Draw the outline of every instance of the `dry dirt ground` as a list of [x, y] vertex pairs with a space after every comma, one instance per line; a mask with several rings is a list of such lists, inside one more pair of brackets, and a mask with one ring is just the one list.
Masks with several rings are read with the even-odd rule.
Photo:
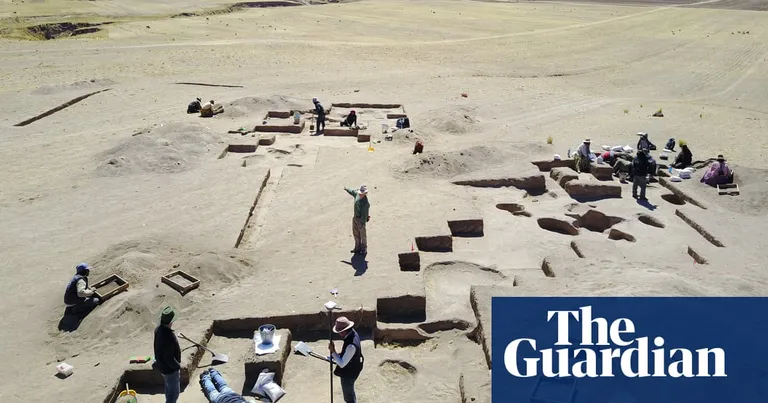
[[[377, 334], [390, 336], [390, 344], [365, 340], [366, 367], [357, 387], [361, 402], [404, 402], [487, 401], [490, 295], [767, 295], [768, 277], [765, 273], [768, 127], [768, 16], [764, 2], [711, 1], [644, 4], [377, 0], [287, 7], [231, 9], [222, 1], [0, 1], [0, 6], [0, 199], [1, 341], [0, 402], [110, 402], [131, 355], [152, 354], [152, 331], [158, 311], [168, 302], [182, 311], [176, 329], [232, 356], [220, 369], [237, 390], [246, 389], [243, 364], [251, 343], [248, 332], [271, 317], [318, 313], [335, 287], [343, 310], [376, 311], [379, 298], [410, 295], [425, 303], [417, 323], [378, 323]], [[648, 187], [649, 204], [637, 204], [625, 183], [621, 198], [579, 203], [530, 162], [563, 155], [590, 136], [594, 146], [636, 144], [638, 131], [646, 131], [659, 147], [670, 137], [687, 140], [697, 160], [723, 153], [736, 168], [741, 195], [724, 196], [692, 179], [676, 187], [689, 201], [676, 200], [659, 182]], [[248, 153], [221, 153], [230, 144], [256, 144], [259, 138], [226, 132], [259, 124], [268, 110], [310, 109], [313, 95], [327, 107], [339, 102], [398, 103], [404, 106], [414, 131], [397, 131], [390, 143], [380, 132], [386, 113], [372, 108], [360, 110], [374, 149], [349, 137], [310, 136], [309, 122], [300, 134], [277, 134], [275, 143]], [[93, 281], [116, 273], [131, 283], [128, 289], [100, 306], [73, 332], [60, 332], [63, 289], [81, 260], [93, 264]], [[320, 360], [290, 355], [284, 375], [285, 402], [324, 402], [328, 395], [328, 368]], [[369, 186], [372, 218], [368, 226], [369, 252], [365, 258], [350, 258], [352, 199], [342, 187]], [[506, 176], [532, 172], [546, 177], [547, 192], [528, 192], [514, 187], [482, 188], [452, 184], [459, 176], [492, 179], [501, 172]], [[591, 209], [622, 219], [610, 228], [579, 228], [576, 236], [543, 230], [540, 217], [572, 222]], [[420, 252], [421, 271], [401, 272], [397, 254], [411, 251], [417, 237], [440, 235], [452, 239], [452, 252]], [[45, 40], [30, 26], [64, 22], [87, 24], [113, 22], [76, 37]], [[205, 402], [196, 378], [210, 355], [198, 360], [192, 347], [184, 352], [192, 374], [180, 402]], [[200, 287], [183, 296], [159, 280], [178, 268], [200, 279]], [[483, 237], [450, 237], [447, 219], [483, 219]], [[226, 112], [208, 120], [184, 112], [195, 96], [223, 104]], [[246, 317], [245, 337], [210, 332], [212, 321]], [[81, 95], [109, 89], [25, 126], [13, 126]], [[62, 360], [76, 367], [68, 379], [55, 378], [55, 365]], [[163, 402], [162, 395], [136, 384], [143, 402]], [[328, 341], [300, 333], [317, 351], [324, 352]], [[522, 205], [529, 215], [514, 215], [497, 204]], [[235, 244], [258, 194], [259, 200], [237, 249]], [[425, 154], [411, 154], [416, 137], [425, 140]], [[421, 322], [442, 324], [430, 333], [414, 329]], [[189, 86], [178, 82], [216, 83], [238, 87]], [[632, 236], [609, 239], [612, 228]], [[339, 119], [347, 109], [333, 108], [329, 116]], [[650, 117], [661, 108], [664, 118]]]

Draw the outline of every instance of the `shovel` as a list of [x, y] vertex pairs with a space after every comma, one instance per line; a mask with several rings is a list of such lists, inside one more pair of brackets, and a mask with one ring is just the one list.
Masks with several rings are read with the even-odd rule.
[[201, 345], [191, 340], [185, 336], [181, 333], [179, 333], [179, 336], [184, 339], [199, 347], [204, 349], [211, 353], [213, 356], [212, 360], [215, 362], [227, 363], [229, 361], [229, 357], [227, 355], [223, 354], [218, 354], [204, 346]]
[[313, 352], [311, 348], [307, 344], [303, 342], [299, 342], [295, 347], [295, 351], [296, 351], [305, 356], [311, 356], [322, 360], [326, 362], [330, 362], [327, 358]]

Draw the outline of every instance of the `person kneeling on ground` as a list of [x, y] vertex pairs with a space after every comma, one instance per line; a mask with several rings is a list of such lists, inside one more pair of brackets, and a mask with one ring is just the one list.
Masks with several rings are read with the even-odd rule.
[[187, 114], [197, 113], [200, 112], [201, 108], [201, 98], [196, 98], [196, 100], [188, 104]]
[[708, 171], [704, 175], [700, 181], [701, 182], [714, 187], [714, 186], [733, 183], [733, 173], [725, 162], [723, 155], [718, 155], [716, 162], [713, 162]]
[[646, 150], [638, 152], [637, 156], [632, 164], [632, 168], [633, 184], [632, 188], [633, 198], [638, 198], [637, 189], [640, 188], [639, 200], [643, 201], [647, 200], [646, 196], [647, 176], [650, 171], [650, 166], [648, 154]]
[[213, 367], [202, 372], [200, 376], [200, 384], [207, 399], [212, 403], [245, 403], [247, 402], [242, 396], [231, 389], [218, 371]]
[[350, 113], [345, 119], [345, 120], [341, 122], [341, 126], [344, 127], [348, 127], [352, 128], [357, 126], [357, 117], [355, 112], [354, 110], [350, 112]]
[[688, 147], [686, 143], [680, 140], [681, 152], [677, 156], [671, 167], [678, 169], [683, 169], [688, 167], [692, 165], [692, 154]]
[[613, 164], [613, 175], [618, 177], [622, 173], [626, 174], [629, 180], [632, 180], [631, 171], [631, 167], [633, 159], [632, 155], [622, 153], [618, 155]]
[[88, 279], [90, 271], [90, 266], [86, 263], [81, 263], [76, 266], [76, 275], [71, 279], [66, 288], [64, 298], [64, 302], [67, 307], [66, 311], [71, 314], [76, 315], [86, 315], [92, 311], [101, 302], [98, 297], [95, 297], [95, 291], [89, 288]]

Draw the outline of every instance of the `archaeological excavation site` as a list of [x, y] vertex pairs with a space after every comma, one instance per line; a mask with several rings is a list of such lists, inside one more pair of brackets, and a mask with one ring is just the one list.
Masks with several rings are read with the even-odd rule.
[[[357, 403], [491, 403], [492, 297], [562, 296], [764, 296], [768, 290], [768, 237], [767, 127], [768, 43], [764, 13], [754, 1], [578, 3], [368, 0], [239, 2], [213, 1], [10, 1], [0, 2], [1, 104], [0, 253], [4, 280], [0, 360], [13, 364], [0, 380], [0, 402], [166, 403], [165, 380], [156, 365], [155, 334], [166, 306], [175, 311], [172, 328], [181, 349], [179, 403], [209, 403], [201, 381], [216, 368], [231, 389], [248, 401], [303, 403], [346, 402], [339, 377], [331, 374], [329, 338], [340, 353], [344, 338], [330, 329], [345, 316], [360, 338], [364, 366], [354, 385]], [[634, 177], [646, 138], [651, 143], [645, 189]], [[265, 396], [265, 374], [280, 393]], [[682, 165], [684, 143], [693, 157]]]

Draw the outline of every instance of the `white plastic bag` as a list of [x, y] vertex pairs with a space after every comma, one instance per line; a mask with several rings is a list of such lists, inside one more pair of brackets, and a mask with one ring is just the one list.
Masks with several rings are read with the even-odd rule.
[[256, 382], [251, 392], [261, 396], [265, 396], [264, 392], [262, 391], [263, 387], [274, 380], [274, 372], [261, 372], [258, 377]]
[[612, 146], [611, 151], [617, 152], [621, 152], [624, 151], [624, 147], [619, 145], [613, 147]]
[[628, 145], [627, 145], [623, 147], [623, 151], [626, 153], [631, 153], [635, 150], [633, 148]]
[[607, 145], [603, 145], [602, 148], [605, 151], [611, 151], [611, 147]]
[[274, 382], [270, 382], [263, 387], [263, 389], [267, 396], [273, 403], [276, 402], [285, 395], [285, 391], [278, 385]]
[[679, 177], [682, 179], [690, 179], [691, 177], [691, 173], [687, 171], [684, 170], [679, 173]]
[[682, 182], [682, 179], [678, 176], [673, 176], [669, 179], [673, 182]]

